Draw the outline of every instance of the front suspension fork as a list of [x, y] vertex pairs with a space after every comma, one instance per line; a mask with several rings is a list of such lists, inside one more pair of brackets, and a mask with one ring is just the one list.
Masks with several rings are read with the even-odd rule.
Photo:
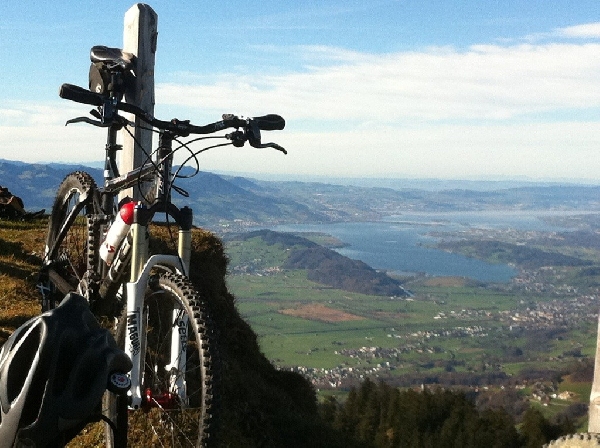
[[[188, 274], [191, 250], [191, 230], [179, 230], [178, 256], [159, 254], [148, 257], [147, 220], [144, 214], [145, 207], [141, 205], [134, 209], [134, 221], [131, 228], [132, 240], [131, 277], [126, 286], [126, 318], [125, 351], [131, 358], [133, 365], [130, 375], [131, 379], [129, 394], [130, 409], [173, 406], [187, 402], [185, 371], [188, 325], [188, 317], [184, 310], [177, 307], [173, 309], [169, 362], [164, 368], [170, 372], [168, 390], [154, 391], [144, 383], [145, 359], [145, 352], [147, 348], [147, 313], [144, 309], [144, 299], [149, 283], [152, 269], [157, 266], [168, 266], [183, 275]], [[153, 371], [157, 366], [149, 366]]]

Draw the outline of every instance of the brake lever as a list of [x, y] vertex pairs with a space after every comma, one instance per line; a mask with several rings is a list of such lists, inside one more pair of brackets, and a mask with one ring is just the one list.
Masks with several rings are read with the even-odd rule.
[[108, 127], [111, 125], [107, 123], [103, 123], [99, 120], [93, 120], [88, 117], [75, 117], [77, 118], [70, 119], [66, 121], [65, 126], [66, 126], [70, 124], [81, 123], [85, 123], [93, 125], [99, 127]]
[[272, 143], [264, 143], [252, 145], [253, 147], [258, 148], [272, 148], [282, 152], [283, 153], [287, 155], [287, 150], [281, 146], [275, 143], [270, 142]]
[[238, 147], [243, 147], [245, 142], [248, 141], [252, 147], [257, 148], [272, 148], [287, 154], [287, 152], [284, 148], [279, 145], [275, 143], [260, 143], [260, 139], [250, 138], [245, 132], [241, 131], [235, 131], [224, 136], [228, 139], [232, 141], [233, 146]]

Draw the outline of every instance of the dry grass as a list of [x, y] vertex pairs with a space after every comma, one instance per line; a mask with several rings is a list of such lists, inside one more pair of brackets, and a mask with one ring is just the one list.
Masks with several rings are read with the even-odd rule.
[[[42, 261], [47, 225], [47, 218], [28, 222], [0, 220], [0, 344], [3, 344], [13, 331], [29, 319], [41, 313], [40, 302], [40, 296], [36, 287], [38, 272]], [[69, 447], [85, 447], [104, 446], [103, 437], [103, 425], [97, 424], [85, 429], [81, 436], [71, 443]]]
[[0, 221], [0, 344], [4, 341], [13, 331], [27, 320], [40, 312], [39, 295], [36, 288], [37, 277], [43, 251], [47, 222], [46, 218], [29, 222]]

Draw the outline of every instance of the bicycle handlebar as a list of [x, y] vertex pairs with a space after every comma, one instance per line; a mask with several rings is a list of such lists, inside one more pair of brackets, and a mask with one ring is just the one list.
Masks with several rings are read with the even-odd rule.
[[85, 104], [96, 106], [102, 106], [104, 103], [104, 97], [99, 94], [75, 85], [69, 84], [63, 84], [60, 88], [59, 95], [61, 98], [66, 99]]
[[59, 94], [60, 98], [71, 100], [79, 103], [88, 104], [94, 106], [105, 106], [111, 104], [116, 109], [133, 114], [154, 127], [172, 132], [181, 136], [186, 136], [190, 134], [206, 134], [213, 133], [228, 128], [236, 128], [253, 126], [257, 126], [259, 130], [282, 130], [285, 126], [285, 121], [281, 116], [274, 114], [269, 114], [264, 116], [244, 119], [228, 114], [223, 116], [223, 120], [203, 126], [192, 125], [189, 121], [182, 121], [175, 119], [168, 121], [159, 120], [144, 111], [140, 108], [132, 104], [117, 101], [102, 95], [72, 84], [63, 84], [60, 89]]

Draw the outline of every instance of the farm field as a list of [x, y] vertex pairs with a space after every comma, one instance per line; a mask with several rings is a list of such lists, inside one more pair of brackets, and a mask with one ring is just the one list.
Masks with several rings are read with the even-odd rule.
[[[511, 377], [527, 370], [560, 370], [583, 359], [593, 357], [596, 340], [596, 321], [593, 317], [574, 320], [572, 324], [556, 327], [532, 321], [529, 325], [516, 325], [520, 316], [527, 315], [532, 304], [519, 292], [507, 292], [487, 287], [466, 285], [458, 279], [441, 279], [411, 283], [412, 298], [396, 298], [365, 295], [324, 287], [308, 280], [302, 271], [274, 273], [270, 275], [228, 275], [228, 287], [236, 297], [239, 310], [258, 335], [261, 348], [267, 357], [280, 368], [303, 369], [319, 387], [340, 386], [364, 375], [397, 378], [405, 376], [426, 378], [463, 374], [475, 378]], [[552, 297], [536, 297], [539, 303], [554, 303]]]

